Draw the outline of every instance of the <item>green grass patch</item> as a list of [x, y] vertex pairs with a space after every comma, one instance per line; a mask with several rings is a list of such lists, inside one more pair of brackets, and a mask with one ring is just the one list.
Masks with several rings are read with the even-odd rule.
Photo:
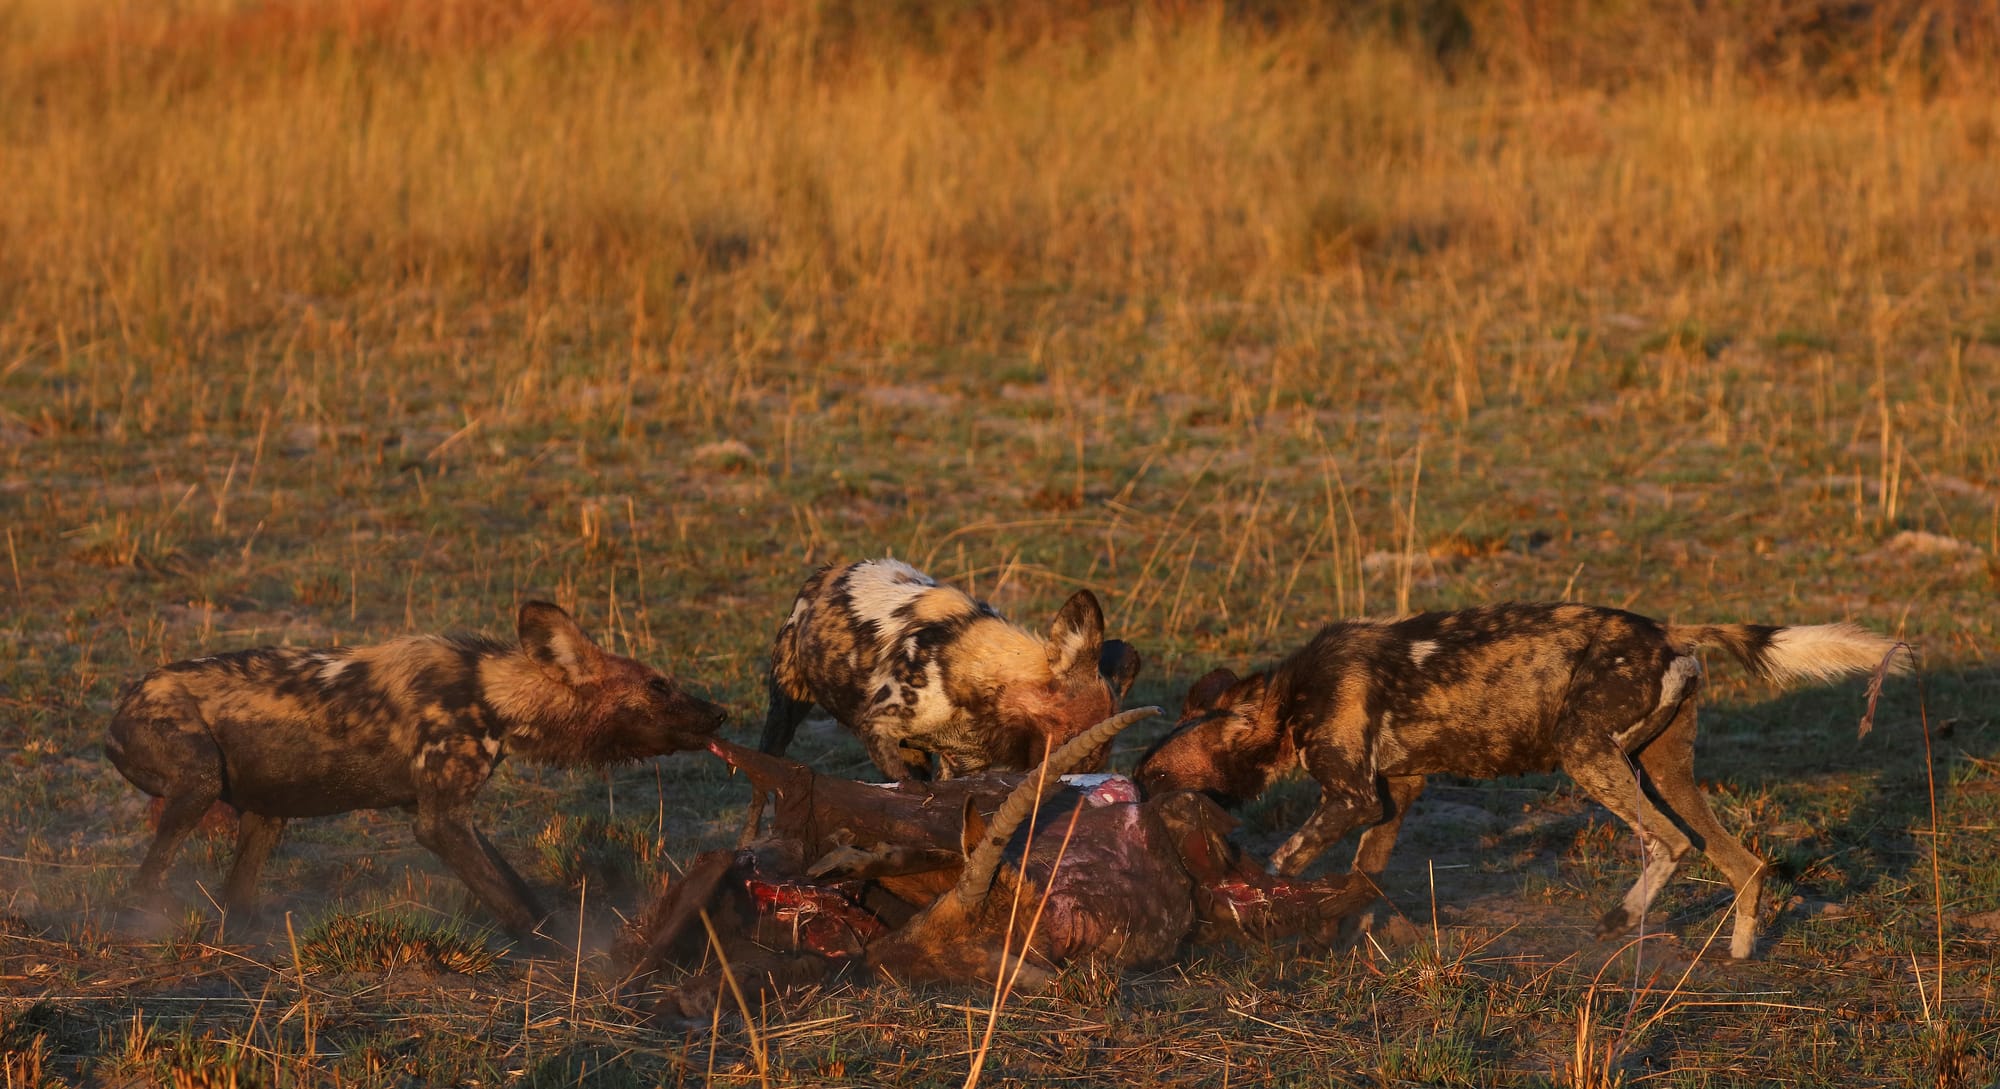
[[298, 965], [307, 972], [379, 972], [411, 967], [475, 975], [495, 966], [501, 954], [487, 947], [487, 936], [452, 919], [412, 913], [383, 911], [364, 914], [332, 914], [298, 937]]

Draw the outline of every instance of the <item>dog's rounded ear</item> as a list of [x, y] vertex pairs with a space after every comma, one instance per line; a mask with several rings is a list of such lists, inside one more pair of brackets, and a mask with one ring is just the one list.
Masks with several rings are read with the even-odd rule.
[[572, 683], [581, 683], [591, 675], [593, 662], [599, 650], [565, 610], [549, 602], [531, 601], [522, 605], [518, 618], [518, 633], [523, 650], [537, 662], [558, 672]]
[[1258, 717], [1268, 693], [1267, 675], [1259, 673], [1235, 682], [1224, 696], [1223, 703], [1237, 714], [1253, 719]]
[[1121, 704], [1129, 692], [1141, 670], [1143, 662], [1138, 652], [1128, 643], [1116, 639], [1104, 641], [1098, 660], [1098, 671], [1113, 693], [1114, 704]]
[[1051, 673], [1057, 677], [1066, 677], [1081, 669], [1095, 668], [1099, 664], [1103, 635], [1103, 614], [1095, 595], [1088, 589], [1076, 591], [1065, 604], [1051, 626], [1047, 648], [1047, 656]]
[[1238, 681], [1237, 675], [1229, 669], [1219, 668], [1203, 676], [1190, 688], [1184, 700], [1183, 717], [1202, 712], [1221, 709], [1224, 705], [1223, 697]]

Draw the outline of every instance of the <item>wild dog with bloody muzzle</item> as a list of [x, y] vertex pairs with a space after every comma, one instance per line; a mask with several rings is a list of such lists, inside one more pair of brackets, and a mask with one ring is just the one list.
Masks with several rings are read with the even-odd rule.
[[141, 895], [157, 896], [175, 851], [213, 803], [226, 802], [240, 813], [239, 839], [223, 902], [231, 913], [251, 910], [258, 874], [288, 820], [363, 809], [414, 808], [416, 838], [445, 862], [516, 937], [529, 935], [544, 916], [528, 887], [472, 824], [470, 801], [506, 755], [553, 764], [609, 764], [699, 748], [724, 720], [725, 711], [682, 690], [672, 679], [635, 660], [603, 651], [558, 606], [530, 601], [518, 613], [519, 646], [479, 636], [416, 636], [367, 647], [252, 649], [168, 664], [126, 688], [111, 722], [105, 751], [119, 771], [137, 787], [165, 801], [159, 828], [135, 881]]
[[[915, 777], [927, 769], [926, 755], [937, 757], [942, 778], [991, 767], [1022, 770], [1039, 762], [1047, 751], [1112, 715], [1141, 668], [1139, 656], [1123, 641], [1103, 639], [1103, 612], [1091, 591], [1079, 590], [1067, 601], [1043, 639], [1009, 623], [991, 606], [891, 558], [821, 568], [804, 584], [773, 645], [769, 711], [761, 749], [781, 755], [815, 702], [860, 738], [878, 769], [897, 780]], [[1085, 763], [1101, 767], [1103, 752]]]
[[1635, 924], [1691, 847], [1698, 847], [1722, 870], [1737, 893], [1731, 956], [1747, 957], [1754, 945], [1764, 862], [1723, 831], [1693, 777], [1696, 697], [1703, 671], [1695, 648], [1719, 645], [1757, 676], [1775, 681], [1827, 681], [1876, 669], [1895, 644], [1856, 626], [1670, 625], [1616, 609], [1569, 604], [1507, 604], [1388, 620], [1334, 622], [1269, 673], [1240, 679], [1225, 669], [1205, 676], [1189, 691], [1180, 723], [1143, 758], [1137, 777], [1145, 790], [1201, 789], [1225, 804], [1239, 804], [1259, 794], [1294, 763], [1302, 765], [1322, 788], [1319, 808], [1270, 860], [1273, 873], [1297, 875], [1328, 845], [1365, 823], [1353, 868], [1374, 875], [1385, 867], [1402, 819], [1430, 774], [1483, 778], [1564, 769], [1585, 791], [1640, 834], [1648, 862], [1622, 904], [1601, 917], [1599, 937], [1617, 935]]

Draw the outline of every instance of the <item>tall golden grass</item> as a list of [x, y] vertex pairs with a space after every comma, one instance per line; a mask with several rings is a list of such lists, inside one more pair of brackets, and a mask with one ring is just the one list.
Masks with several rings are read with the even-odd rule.
[[[1248, 307], [1267, 319], [1278, 356], [1259, 388], [1272, 397], [1336, 381], [1324, 337], [1451, 313], [1453, 336], [1420, 341], [1459, 404], [1560, 379], [1561, 362], [1509, 363], [1477, 344], [1487, 324], [1542, 339], [1642, 298], [1670, 320], [1731, 320], [1741, 332], [1862, 327], [1884, 292], [1947, 308], [1993, 269], [2000, 208], [2000, 106], [1986, 25], [1954, 8], [1878, 6], [1845, 30], [1812, 24], [1775, 43], [1757, 4], [1687, 23], [1679, 10], [1612, 4], [1379, 4], [1343, 19], [1288, 17], [1211, 5], [963, 4], [935, 11], [863, 5], [311, 0], [289, 3], [9, 0], [1, 17], [0, 359], [73, 378], [45, 414], [56, 424], [126, 407], [142, 383], [153, 415], [311, 414], [322, 398], [371, 397], [368, 358], [520, 405], [554, 382], [619, 383], [639, 372], [717, 392], [685, 403], [706, 412], [745, 384], [805, 367], [861, 367], [921, 345], [1038, 356], [1064, 330], [1088, 330], [1066, 365], [1178, 388], [1216, 381], [1190, 358]], [[1135, 338], [1163, 324], [1176, 333], [1139, 354]]]

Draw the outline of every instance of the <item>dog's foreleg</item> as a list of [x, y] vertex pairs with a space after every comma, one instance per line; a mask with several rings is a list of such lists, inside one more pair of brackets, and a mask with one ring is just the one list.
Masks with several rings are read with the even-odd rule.
[[1359, 824], [1379, 818], [1380, 804], [1370, 784], [1365, 793], [1348, 788], [1329, 788], [1323, 784], [1321, 804], [1312, 816], [1272, 856], [1268, 869], [1274, 875], [1288, 877], [1297, 876], [1322, 852]]
[[419, 842], [439, 857], [471, 890], [513, 936], [529, 940], [544, 916], [523, 880], [473, 826], [470, 814], [470, 801], [491, 773], [490, 757], [472, 735], [464, 733], [427, 745], [417, 762], [418, 793], [414, 831]]
[[527, 883], [475, 825], [473, 831], [483, 853], [508, 886], [517, 902], [526, 906], [530, 915], [538, 920], [545, 919], [549, 913], [541, 904]]
[[464, 805], [427, 805], [420, 799], [414, 832], [420, 843], [439, 857], [495, 916], [509, 933], [521, 939], [531, 938], [543, 915], [527, 894], [525, 883], [510, 869], [473, 826]]

